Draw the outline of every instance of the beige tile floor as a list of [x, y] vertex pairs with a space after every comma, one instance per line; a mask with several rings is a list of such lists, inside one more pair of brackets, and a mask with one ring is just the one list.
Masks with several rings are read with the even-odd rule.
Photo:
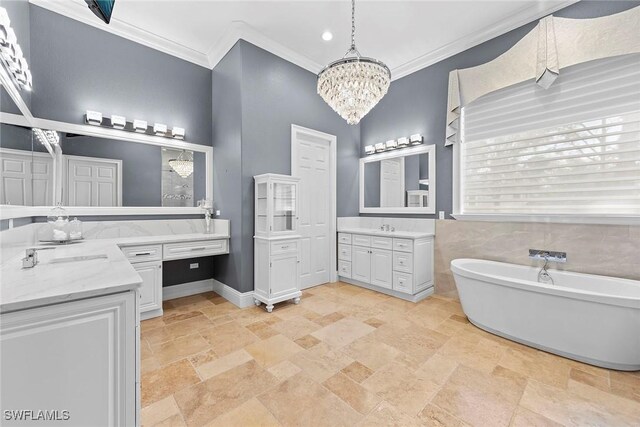
[[164, 316], [142, 322], [142, 425], [184, 426], [468, 426], [640, 426], [640, 372], [624, 373], [594, 367], [535, 350], [494, 336], [469, 325], [457, 300], [437, 295], [415, 304], [345, 284], [336, 283], [305, 290], [300, 305], [278, 304], [271, 315], [256, 306], [240, 310], [213, 292], [166, 302]]

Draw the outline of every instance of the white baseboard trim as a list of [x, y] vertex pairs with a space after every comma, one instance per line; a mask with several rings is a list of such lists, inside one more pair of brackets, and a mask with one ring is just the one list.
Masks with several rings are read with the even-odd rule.
[[213, 291], [217, 293], [223, 297], [228, 301], [240, 308], [245, 308], [254, 305], [253, 291], [249, 292], [242, 293], [214, 279], [211, 279], [213, 286]]
[[434, 287], [435, 286], [431, 285], [419, 292], [413, 295], [408, 294], [388, 289], [373, 285], [353, 279], [343, 277], [339, 277], [340, 281], [365, 288], [371, 290], [395, 297], [412, 302], [416, 303], [426, 298], [434, 293]]
[[214, 279], [204, 279], [206, 280], [197, 281], [176, 285], [165, 287], [162, 288], [162, 297], [163, 301], [197, 294], [207, 292], [214, 291]]

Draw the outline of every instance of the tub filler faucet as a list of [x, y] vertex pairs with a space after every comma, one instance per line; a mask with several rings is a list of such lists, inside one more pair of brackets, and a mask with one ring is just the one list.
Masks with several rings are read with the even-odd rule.
[[565, 252], [561, 252], [541, 250], [529, 249], [529, 258], [536, 260], [544, 260], [544, 264], [538, 274], [537, 280], [540, 283], [555, 285], [553, 279], [548, 271], [548, 266], [549, 262], [565, 263], [567, 258]]

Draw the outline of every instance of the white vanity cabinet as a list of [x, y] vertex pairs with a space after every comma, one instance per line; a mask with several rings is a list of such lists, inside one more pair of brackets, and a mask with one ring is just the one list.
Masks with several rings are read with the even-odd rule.
[[143, 280], [139, 294], [140, 316], [142, 320], [163, 315], [162, 304], [162, 271], [163, 245], [142, 245], [126, 247], [121, 248], [126, 257]]
[[354, 233], [339, 232], [338, 237], [338, 273], [340, 280], [412, 301], [417, 301], [433, 293], [433, 236], [429, 236], [417, 238], [402, 238]]
[[254, 264], [254, 298], [257, 306], [264, 303], [268, 312], [272, 311], [275, 303], [291, 299], [297, 304], [300, 300], [300, 242], [297, 234], [299, 205], [298, 185], [299, 179], [291, 176], [273, 174], [255, 175], [255, 209]]
[[[138, 375], [137, 370], [139, 334], [137, 314], [136, 290], [83, 299], [7, 313], [0, 315], [2, 326], [0, 334], [0, 364], [2, 372], [0, 379], [3, 410], [36, 410], [58, 411], [60, 417], [65, 417], [63, 411], [67, 411], [68, 420], [56, 422], [61, 425], [80, 426], [131, 426], [141, 424], [136, 420], [138, 385]], [[3, 412], [3, 425], [51, 425], [51, 422], [9, 421]]]

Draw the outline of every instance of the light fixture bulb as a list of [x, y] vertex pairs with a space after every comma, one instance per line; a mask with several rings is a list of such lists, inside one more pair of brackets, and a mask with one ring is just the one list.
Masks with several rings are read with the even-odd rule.
[[185, 133], [185, 129], [180, 127], [173, 127], [171, 133], [172, 131], [172, 136], [177, 139], [184, 139]]
[[95, 111], [87, 110], [86, 113], [86, 122], [91, 125], [95, 125], [97, 126], [101, 125], [102, 121], [102, 113]]
[[153, 128], [155, 136], [156, 135], [161, 136], [165, 136], [167, 131], [167, 125], [159, 123], [155, 123]]
[[112, 115], [111, 118], [111, 124], [113, 128], [121, 130], [125, 128], [126, 124], [126, 119], [124, 116]]
[[147, 130], [148, 125], [147, 121], [135, 119], [133, 122], [133, 127], [135, 131], [136, 132], [145, 133]]
[[376, 150], [375, 149], [374, 145], [368, 145], [366, 146], [365, 147], [365, 154], [370, 155], [370, 154], [374, 154]]

